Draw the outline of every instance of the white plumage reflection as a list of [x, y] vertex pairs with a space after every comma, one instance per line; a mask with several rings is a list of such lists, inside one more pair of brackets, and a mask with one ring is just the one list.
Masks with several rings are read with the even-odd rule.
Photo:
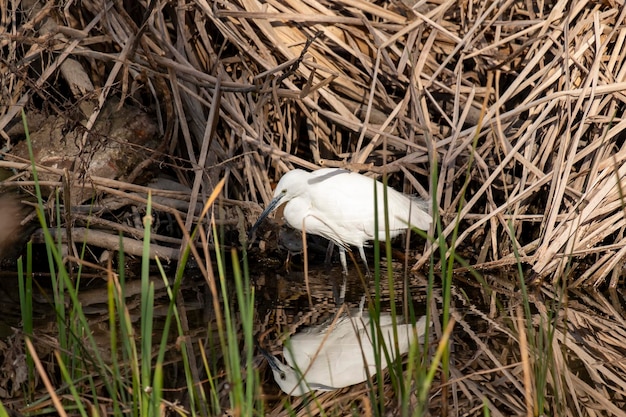
[[426, 317], [421, 317], [416, 325], [404, 324], [402, 316], [396, 316], [397, 351], [395, 342], [394, 327], [391, 314], [382, 313], [379, 321], [380, 333], [374, 326], [368, 314], [359, 314], [355, 316], [342, 315], [333, 323], [310, 328], [291, 337], [284, 345], [283, 352], [286, 364], [264, 350], [260, 350], [267, 358], [275, 380], [283, 392], [295, 396], [300, 396], [312, 391], [329, 391], [360, 383], [377, 373], [376, 356], [380, 359], [380, 370], [387, 367], [387, 356], [393, 359], [408, 352], [412, 343], [423, 340], [426, 327]]
[[[379, 241], [386, 240], [384, 209], [384, 185], [380, 182], [360, 174], [341, 169], [325, 168], [312, 172], [296, 169], [288, 172], [280, 180], [275, 190], [273, 198], [250, 231], [250, 236], [263, 219], [282, 204], [286, 203], [283, 214], [287, 224], [291, 227], [315, 235], [323, 236], [339, 246], [343, 273], [347, 274], [345, 250], [352, 246], [357, 247], [367, 270], [367, 263], [363, 248], [366, 242], [374, 240], [377, 234]], [[387, 186], [387, 200], [389, 228], [389, 236], [393, 238], [411, 226], [425, 231], [429, 228], [432, 220], [425, 201], [405, 195]], [[377, 202], [377, 225], [374, 201]], [[374, 191], [376, 185], [376, 197]]]

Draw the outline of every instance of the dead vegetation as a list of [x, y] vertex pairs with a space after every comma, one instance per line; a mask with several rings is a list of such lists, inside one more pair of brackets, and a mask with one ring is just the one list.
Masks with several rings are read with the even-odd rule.
[[[337, 166], [378, 175], [388, 173], [395, 188], [434, 199], [441, 215], [444, 237], [450, 242], [458, 222], [459, 234], [453, 245], [477, 268], [485, 272], [522, 264], [536, 281], [575, 287], [623, 285], [626, 244], [624, 211], [626, 59], [623, 3], [582, 1], [364, 1], [228, 1], [105, 3], [86, 0], [76, 3], [0, 0], [0, 133], [5, 147], [0, 167], [13, 170], [3, 189], [32, 188], [31, 166], [13, 150], [24, 136], [20, 114], [23, 109], [34, 130], [45, 129], [47, 116], [62, 119], [61, 138], [69, 138], [77, 148], [65, 155], [67, 167], [38, 161], [39, 170], [50, 173], [45, 185], [61, 189], [60, 198], [78, 204], [58, 220], [66, 226], [94, 225], [104, 233], [125, 233], [129, 247], [141, 236], [140, 223], [112, 221], [101, 213], [143, 207], [149, 189], [163, 200], [155, 202], [156, 211], [180, 215], [189, 229], [218, 180], [226, 178], [225, 194], [217, 220], [241, 237], [271, 195], [273, 182], [293, 167]], [[623, 321], [609, 322], [600, 317], [623, 317], [623, 310], [607, 312], [583, 316], [583, 309], [555, 314], [561, 323], [553, 348], [559, 367], [548, 384], [554, 393], [568, 386], [567, 413], [589, 408], [583, 415], [619, 414], [623, 403], [618, 382], [626, 380], [620, 361]], [[91, 169], [102, 147], [88, 147], [105, 108], [115, 99], [117, 113], [138, 109], [152, 117], [151, 140], [128, 146], [141, 154], [143, 160], [105, 175]], [[504, 379], [464, 380], [463, 394], [476, 399], [466, 405], [476, 411], [482, 396], [500, 394], [508, 412], [522, 415], [528, 404], [519, 370], [526, 357], [517, 346], [482, 345], [476, 344], [490, 359], [476, 364], [476, 379], [483, 370], [497, 369]], [[182, 237], [156, 233], [155, 250], [167, 250], [167, 258], [176, 259]], [[486, 321], [510, 343], [525, 332], [514, 309], [509, 312], [515, 333], [490, 319]], [[421, 269], [437, 249], [435, 241], [415, 256], [414, 269]], [[492, 353], [499, 348], [521, 355], [513, 365]], [[584, 364], [584, 376], [568, 367], [574, 358]], [[95, 202], [76, 199], [86, 187]], [[131, 143], [116, 137], [103, 135], [117, 145]], [[168, 186], [149, 182], [167, 175]], [[90, 244], [104, 246], [105, 237], [96, 237]], [[547, 320], [546, 312], [539, 311], [538, 319]], [[461, 379], [467, 368], [452, 376]]]
[[[620, 30], [623, 13], [607, 4], [551, 2], [531, 10], [517, 2], [469, 3], [460, 8], [453, 2], [434, 3], [304, 2], [260, 4], [253, 2], [201, 2], [185, 8], [158, 2], [126, 9], [115, 3], [104, 8], [87, 0], [81, 7], [63, 8], [51, 1], [43, 7], [25, 2], [3, 8], [3, 21], [8, 23], [3, 34], [1, 130], [7, 145], [20, 138], [20, 109], [35, 119], [38, 110], [68, 119], [64, 133], [79, 131], [82, 147], [108, 101], [121, 99], [118, 110], [137, 106], [152, 113], [158, 125], [158, 142], [143, 154], [149, 162], [160, 162], [187, 187], [190, 203], [204, 200], [218, 178], [227, 178], [227, 198], [263, 204], [269, 200], [273, 180], [292, 167], [340, 166], [372, 173], [399, 173], [394, 179], [405, 191], [435, 198], [442, 215], [445, 236], [449, 238], [457, 220], [463, 225], [455, 246], [480, 248], [472, 263], [482, 268], [497, 268], [518, 263], [512, 247], [541, 279], [567, 278], [573, 286], [619, 283], [624, 254], [621, 180], [623, 176], [623, 35]], [[68, 173], [85, 181], [84, 162], [74, 162]], [[417, 269], [424, 265], [433, 246], [415, 260]], [[95, 180], [90, 185], [102, 196], [110, 192]], [[439, 169], [438, 184], [429, 184], [430, 169]], [[195, 210], [182, 211], [190, 225]], [[98, 152], [79, 150], [81, 159]], [[130, 173], [115, 173], [125, 181]]]
[[[435, 198], [442, 215], [445, 236], [449, 238], [457, 220], [462, 225], [456, 248], [478, 248], [473, 264], [488, 269], [517, 264], [513, 246], [541, 280], [567, 278], [572, 286], [617, 284], [622, 277], [624, 226], [622, 201], [623, 149], [623, 13], [609, 4], [549, 2], [530, 10], [520, 2], [468, 3], [459, 8], [455, 2], [312, 2], [306, 3], [202, 2], [182, 8], [158, 1], [132, 8], [88, 2], [76, 7], [24, 2], [3, 7], [2, 102], [0, 128], [7, 145], [20, 139], [20, 109], [34, 120], [40, 111], [66, 119], [65, 133], [77, 133], [82, 147], [108, 101], [122, 99], [116, 108], [141, 107], [152, 114], [158, 126], [158, 143], [151, 146], [142, 169], [157, 161], [186, 186], [190, 208], [207, 197], [218, 178], [226, 177], [228, 199], [266, 204], [274, 180], [293, 167], [339, 166], [373, 173], [395, 173], [395, 185], [407, 191]], [[70, 178], [85, 180], [84, 160], [69, 169]], [[111, 192], [95, 179], [89, 183], [101, 197]], [[416, 258], [416, 269], [424, 265], [434, 246]], [[439, 169], [438, 184], [429, 184], [430, 169]], [[180, 209], [189, 227], [195, 210]], [[116, 173], [122, 180], [137, 180], [138, 174]], [[88, 159], [98, 152], [81, 149], [80, 158]], [[244, 217], [252, 207], [244, 205]]]

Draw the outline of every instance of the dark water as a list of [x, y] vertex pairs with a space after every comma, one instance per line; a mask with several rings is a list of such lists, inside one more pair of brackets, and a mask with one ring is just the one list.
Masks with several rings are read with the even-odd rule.
[[[285, 336], [326, 321], [337, 312], [336, 289], [342, 281], [341, 267], [336, 261], [327, 269], [321, 256], [312, 258], [308, 273], [304, 273], [302, 256], [294, 256], [288, 272], [284, 264], [284, 258], [251, 260], [249, 264], [250, 284], [255, 296], [254, 337], [262, 347], [275, 352], [280, 351]], [[507, 278], [504, 272], [496, 276], [484, 275], [485, 282], [490, 288], [486, 289], [468, 274], [455, 275], [452, 292], [452, 303], [455, 314], [465, 322], [455, 328], [451, 352], [461, 370], [469, 363], [468, 374], [474, 372], [476, 353], [488, 346], [498, 352], [515, 348], [509, 326], [520, 304], [520, 293], [513, 278]], [[217, 389], [227, 405], [228, 391], [224, 379], [220, 345], [217, 341], [217, 316], [214, 309], [216, 302], [222, 310], [226, 302], [232, 307], [235, 326], [240, 329], [233, 276], [226, 276], [228, 300], [222, 300], [220, 287], [215, 299], [206, 280], [198, 270], [190, 269], [186, 274], [181, 288], [179, 310], [187, 318], [188, 327], [184, 332], [194, 351], [197, 369], [204, 369], [199, 350], [201, 341], [217, 378]], [[423, 315], [426, 310], [427, 279], [419, 274], [405, 274], [400, 263], [394, 262], [392, 282], [387, 279], [387, 270], [383, 268], [380, 282], [360, 276], [355, 265], [350, 264], [345, 304], [350, 308], [357, 308], [363, 297], [374, 303], [378, 292], [381, 312], [389, 312], [394, 304], [399, 314]], [[15, 355], [20, 353], [23, 342], [18, 336], [21, 325], [18, 287], [15, 275], [3, 273], [0, 289], [0, 375], [9, 375]], [[94, 273], [83, 277], [79, 298], [98, 346], [106, 359], [110, 354], [110, 335], [106, 276]], [[36, 275], [33, 293], [35, 336], [33, 340], [38, 351], [49, 353], [42, 358], [50, 364], [58, 333], [48, 275]], [[572, 317], [592, 313], [594, 317], [626, 317], [626, 304], [623, 292], [614, 291], [607, 294], [573, 289], [567, 293], [568, 314]], [[176, 329], [172, 328], [165, 372], [167, 376], [168, 399], [189, 406]], [[161, 278], [155, 275], [152, 279], [155, 287], [154, 329], [153, 344], [156, 349], [169, 303], [169, 298]], [[274, 382], [265, 362], [260, 357], [255, 362], [261, 374], [262, 391], [270, 407], [280, 408], [285, 397]], [[140, 278], [131, 276], [126, 283], [126, 306], [138, 333], [140, 320]], [[537, 311], [553, 311], [555, 315], [564, 309], [558, 298], [545, 291], [531, 295], [533, 317]], [[11, 380], [0, 377], [0, 400], [14, 408], [23, 408], [23, 392], [11, 389]], [[569, 334], [582, 346], [592, 333], [572, 327], [570, 322]], [[434, 287], [435, 318], [440, 311], [441, 303], [438, 277]], [[201, 386], [208, 391], [207, 376], [200, 371]], [[500, 365], [480, 362], [481, 366], [499, 369]], [[499, 358], [515, 362], [519, 359], [514, 355]], [[586, 367], [583, 362], [572, 361], [572, 366]], [[66, 299], [66, 312], [72, 307]], [[437, 340], [432, 339], [431, 346], [436, 348]]]
[[[338, 310], [336, 302], [338, 288], [343, 280], [340, 266], [337, 261], [327, 268], [322, 257], [312, 258], [312, 264], [305, 275], [301, 256], [294, 256], [287, 272], [282, 259], [251, 261], [249, 285], [254, 288], [255, 302], [254, 336], [261, 346], [274, 351], [280, 350], [285, 336], [299, 331], [308, 326], [317, 325], [331, 318]], [[410, 308], [417, 317], [425, 313], [426, 279], [419, 275], [410, 274], [405, 277], [399, 264], [395, 264], [394, 278], [391, 287], [383, 268], [383, 278], [377, 285], [374, 279], [360, 276], [355, 265], [350, 265], [345, 303], [349, 308], [356, 309], [365, 295], [368, 303], [375, 303], [378, 288], [380, 311], [389, 311], [393, 304], [391, 298], [393, 293], [397, 313], [402, 314]], [[186, 274], [181, 288], [179, 310], [183, 312], [189, 327], [185, 331], [197, 355], [200, 340], [213, 364], [221, 363], [221, 349], [218, 340], [213, 295], [207, 282], [198, 270], [190, 269]], [[81, 277], [79, 300], [99, 349], [105, 360], [110, 357], [110, 345], [109, 312], [106, 274], [90, 270]], [[34, 342], [36, 349], [42, 352], [42, 360], [53, 362], [52, 353], [58, 337], [57, 321], [49, 275], [37, 274], [34, 278], [33, 292]], [[10, 351], [22, 350], [20, 303], [17, 278], [14, 273], [3, 273], [0, 289], [0, 360], [2, 369], [13, 366], [5, 362], [11, 358]], [[169, 363], [166, 373], [172, 400], [186, 404], [188, 399], [183, 388], [186, 384], [180, 363], [181, 355], [177, 345], [177, 332], [174, 327], [170, 331], [171, 348], [167, 350]], [[156, 350], [170, 300], [162, 279], [156, 275], [151, 278], [155, 288], [155, 296], [153, 345]], [[125, 284], [126, 306], [138, 334], [140, 321], [141, 279], [130, 275]], [[12, 386], [4, 379], [0, 384], [1, 400], [13, 408], [23, 408], [23, 394], [20, 390], [3, 392], [3, 385]], [[263, 361], [259, 359], [257, 363], [261, 372], [264, 391], [279, 398], [280, 393]], [[226, 279], [227, 291], [237, 324], [238, 306], [235, 295], [233, 278], [229, 275]], [[68, 296], [65, 302], [65, 311], [71, 311], [71, 303]], [[201, 370], [203, 366], [199, 354], [196, 358], [196, 367]], [[218, 300], [221, 309], [225, 306], [218, 287]]]
[[[280, 270], [257, 270], [253, 277], [253, 284], [256, 290], [256, 306], [258, 317], [262, 319], [259, 324], [261, 332], [269, 331], [273, 326], [275, 336], [284, 333], [292, 333], [300, 327], [319, 324], [335, 314], [337, 310], [337, 293], [343, 279], [340, 266], [336, 265], [329, 270], [322, 266], [317, 266], [306, 274], [300, 270], [287, 272]], [[354, 268], [349, 271], [345, 301], [348, 308], [357, 308], [365, 296], [366, 298], [365, 306], [376, 304], [376, 286], [379, 288], [380, 311], [389, 311], [392, 307], [390, 286], [386, 276], [377, 284], [373, 278], [361, 277]], [[426, 298], [426, 280], [423, 276], [411, 275], [408, 279], [408, 293], [405, 289], [405, 284], [403, 275], [396, 272], [392, 286], [397, 314], [408, 313], [411, 308], [416, 316], [423, 315], [426, 309], [424, 302]]]
[[[335, 262], [328, 266], [323, 262], [324, 257], [318, 253], [311, 260], [308, 272], [304, 272], [302, 256], [292, 256], [290, 264], [286, 266], [283, 258], [252, 259], [249, 263], [250, 285], [255, 289], [256, 335], [266, 334], [271, 330], [275, 337], [285, 332], [292, 333], [300, 327], [319, 324], [337, 312], [338, 293], [343, 277], [339, 263]], [[412, 310], [416, 316], [424, 314], [427, 282], [422, 275], [402, 272], [402, 266], [396, 261], [391, 286], [385, 268], [381, 269], [381, 281], [361, 275], [354, 264], [350, 265], [345, 300], [347, 307], [354, 308], [366, 297], [366, 308], [376, 303], [377, 293], [381, 311], [389, 311], [394, 305], [398, 314], [408, 314]], [[205, 279], [198, 270], [188, 269], [181, 288], [181, 294], [190, 329], [200, 334], [215, 317], [213, 296]], [[83, 271], [78, 295], [81, 306], [90, 324], [108, 322], [107, 278], [105, 273], [96, 271]], [[2, 272], [0, 276], [0, 339], [8, 337], [17, 329], [21, 328], [21, 314], [17, 275], [13, 272]], [[51, 279], [48, 274], [39, 273], [34, 276], [33, 293], [33, 313], [35, 329], [52, 329], [57, 319], [54, 307]], [[126, 304], [133, 322], [138, 322], [140, 317], [141, 279], [130, 275], [125, 282]], [[170, 302], [162, 278], [155, 275], [151, 279], [155, 287], [155, 318], [164, 317]], [[226, 280], [231, 303], [236, 309], [234, 284], [230, 275]], [[219, 304], [223, 307], [220, 290], [218, 290]], [[71, 305], [66, 297], [66, 309]], [[229, 267], [231, 261], [227, 259], [225, 263]], [[174, 271], [167, 271], [173, 277]], [[215, 275], [219, 270], [214, 266]]]

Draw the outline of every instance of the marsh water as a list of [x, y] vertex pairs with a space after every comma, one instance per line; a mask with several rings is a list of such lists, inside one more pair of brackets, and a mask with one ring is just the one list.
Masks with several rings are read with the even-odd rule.
[[[468, 273], [457, 273], [454, 279], [451, 304], [458, 324], [455, 328], [451, 350], [458, 380], [471, 386], [473, 379], [483, 382], [481, 386], [485, 393], [496, 396], [504, 392], [513, 393], [506, 398], [522, 398], [517, 395], [516, 380], [507, 375], [503, 367], [508, 363], [516, 364], [520, 357], [514, 320], [522, 304], [521, 294], [510, 275], [495, 276], [483, 274], [488, 290]], [[284, 257], [255, 259], [249, 262], [250, 279], [248, 284], [254, 295], [254, 339], [266, 349], [279, 354], [285, 337], [313, 325], [325, 322], [337, 312], [337, 288], [342, 280], [341, 267], [337, 261], [328, 266], [314, 257], [305, 274], [302, 256], [294, 256], [286, 268]], [[586, 331], [584, 323], [602, 324], [606, 333], [616, 328], [612, 321], [626, 317], [624, 293], [617, 291], [606, 294], [583, 291], [568, 291], [567, 302], [545, 290], [530, 297], [532, 322], [540, 329], [551, 324], [541, 322], [542, 314], [561, 324], [553, 328], [558, 332], [564, 326], [572, 343], [594, 355], [621, 350], [621, 344], [599, 348], [594, 333]], [[239, 327], [238, 306], [233, 276], [225, 276], [227, 300], [222, 299], [220, 288], [215, 299], [207, 281], [198, 270], [188, 269], [181, 287], [177, 308], [187, 318], [188, 328], [183, 331], [197, 353], [202, 345], [213, 364], [219, 363], [222, 354], [216, 335], [218, 327], [215, 306], [231, 305], [235, 325]], [[379, 299], [380, 311], [389, 311], [394, 307], [399, 314], [420, 316], [426, 311], [428, 279], [421, 274], [405, 273], [402, 263], [394, 261], [390, 280], [384, 259], [379, 281], [359, 274], [355, 265], [350, 266], [345, 302], [347, 308], [356, 309], [365, 295], [369, 303]], [[24, 354], [21, 332], [20, 301], [17, 279], [14, 273], [2, 273], [0, 291], [0, 357], [2, 361], [0, 372], [0, 394], [5, 405], [22, 409], [24, 395], [13, 381], [16, 359]], [[102, 355], [107, 358], [110, 352], [110, 326], [106, 274], [82, 273], [79, 300]], [[34, 345], [49, 364], [54, 350], [59, 348], [57, 322], [49, 276], [35, 273], [33, 289]], [[177, 331], [170, 330], [167, 376], [168, 399], [186, 405], [185, 381], [180, 368], [180, 354]], [[264, 360], [260, 356], [254, 361], [260, 373], [263, 396], [278, 410], [284, 410], [285, 395], [278, 389]], [[163, 280], [155, 273], [151, 279], [155, 286], [154, 329], [155, 349], [170, 302]], [[125, 282], [126, 305], [131, 319], [138, 330], [140, 321], [141, 279], [130, 275]], [[436, 274], [432, 287], [430, 311], [439, 314], [442, 303], [439, 279]], [[522, 408], [523, 402], [509, 400], [504, 409], [516, 412]], [[431, 357], [438, 342], [439, 329], [431, 341]], [[541, 331], [528, 337], [542, 338], [546, 333]], [[227, 393], [227, 385], [222, 382], [217, 388]], [[300, 399], [290, 398], [291, 404], [302, 404]], [[70, 310], [71, 304], [67, 298], [65, 307]], [[202, 369], [202, 362], [198, 358], [197, 367]], [[582, 375], [590, 384], [592, 377]], [[486, 379], [483, 375], [492, 375], [493, 379]]]
[[[250, 262], [250, 287], [254, 289], [254, 336], [263, 347], [274, 352], [280, 351], [284, 337], [312, 325], [317, 325], [332, 317], [338, 311], [337, 294], [343, 277], [338, 262], [329, 266], [321, 262], [313, 262], [305, 274], [301, 256], [294, 256], [287, 266], [282, 259], [265, 259]], [[348, 308], [357, 309], [364, 296], [369, 303], [376, 302], [377, 294], [381, 312], [395, 308], [398, 314], [424, 315], [427, 280], [421, 275], [403, 274], [401, 265], [395, 263], [393, 281], [389, 280], [385, 267], [381, 269], [381, 280], [377, 283], [374, 278], [362, 276], [353, 265], [348, 276], [345, 303]], [[180, 293], [184, 302], [178, 308], [184, 308], [189, 328], [187, 333], [193, 343], [200, 341], [209, 350], [218, 350], [214, 337], [217, 328], [213, 297], [206, 279], [196, 269], [189, 269], [184, 278]], [[93, 335], [105, 358], [110, 355], [109, 311], [106, 274], [83, 273], [78, 296]], [[50, 351], [55, 347], [57, 315], [55, 311], [49, 274], [34, 274], [33, 301], [34, 344], [43, 351]], [[0, 289], [0, 330], [1, 334], [0, 355], [6, 360], [11, 356], [7, 352], [16, 347], [11, 344], [20, 343], [21, 316], [18, 280], [14, 273], [3, 273]], [[132, 320], [138, 329], [140, 318], [141, 282], [140, 277], [128, 277], [125, 283], [126, 306]], [[155, 331], [157, 336], [166, 315], [170, 302], [163, 279], [155, 274], [151, 279], [155, 287]], [[228, 302], [237, 315], [238, 308], [233, 279], [229, 275], [224, 282], [230, 295]], [[266, 371], [264, 361], [258, 360], [268, 393], [278, 394], [276, 387]], [[11, 390], [5, 390], [3, 401], [12, 401]], [[3, 379], [0, 383], [0, 388], [11, 386], [10, 381]], [[13, 366], [5, 362], [2, 369], [6, 371]], [[20, 399], [19, 391], [13, 391], [15, 401]], [[66, 308], [70, 309], [70, 299], [66, 298]], [[224, 300], [219, 296], [219, 303], [222, 308]], [[174, 334], [171, 346], [176, 344]], [[220, 352], [209, 352], [218, 356]]]
[[[343, 277], [340, 266], [337, 262], [330, 267], [320, 264], [311, 265], [305, 274], [298, 257], [287, 271], [283, 264], [269, 263], [251, 263], [249, 285], [253, 288], [257, 324], [260, 332], [274, 326], [300, 326], [315, 325], [333, 315], [338, 310], [337, 295]], [[364, 276], [354, 268], [349, 269], [345, 302], [349, 307], [357, 307], [364, 296], [375, 299], [378, 287], [380, 304], [383, 311], [390, 310], [392, 293], [398, 314], [405, 313], [408, 301], [415, 314], [424, 314], [427, 280], [423, 275], [402, 273], [401, 266], [396, 263], [391, 288], [386, 268], [381, 268], [381, 278], [378, 282], [374, 278]], [[185, 275], [181, 288], [186, 312], [190, 317], [190, 324], [197, 328], [205, 327], [213, 316], [212, 295], [206, 281], [199, 270], [189, 269]], [[106, 274], [83, 274], [78, 297], [84, 312], [90, 321], [99, 322], [108, 320], [108, 300]], [[5, 330], [2, 336], [10, 335], [11, 329], [20, 327], [21, 315], [17, 275], [11, 272], [3, 272], [1, 277], [3, 284], [0, 288], [0, 328]], [[41, 328], [57, 320], [52, 306], [53, 295], [48, 274], [34, 274], [33, 305], [35, 328]], [[127, 277], [125, 285], [126, 305], [134, 322], [139, 319], [139, 305], [141, 293], [140, 277]], [[157, 318], [165, 315], [169, 300], [162, 278], [154, 274], [151, 279], [155, 287], [155, 314]], [[229, 273], [225, 282], [230, 299], [236, 311], [235, 285]]]

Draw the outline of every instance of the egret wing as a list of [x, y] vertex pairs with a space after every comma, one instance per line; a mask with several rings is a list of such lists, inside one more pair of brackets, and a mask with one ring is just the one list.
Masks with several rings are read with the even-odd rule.
[[362, 247], [364, 242], [373, 238], [374, 220], [374, 180], [360, 175], [341, 170], [330, 170], [332, 171], [319, 174], [310, 180], [311, 206], [311, 216], [316, 218], [319, 222], [324, 224], [328, 235], [326, 237], [344, 246], [351, 245]]
[[[307, 375], [307, 381], [310, 377], [317, 382], [333, 387], [340, 388], [359, 383], [363, 381], [367, 378], [361, 347], [356, 337], [350, 337], [343, 340], [335, 340], [333, 344], [328, 344], [324, 350], [323, 354], [316, 357]], [[367, 349], [367, 344], [362, 348]]]
[[[384, 185], [380, 182], [360, 174], [343, 170], [331, 169], [323, 169], [315, 172], [308, 181], [308, 188], [311, 198], [311, 216], [317, 216], [319, 221], [325, 224], [328, 233], [334, 236], [332, 240], [345, 245], [363, 246], [364, 242], [375, 239], [375, 200], [377, 201], [378, 221], [378, 233], [379, 239], [383, 240], [385, 235], [384, 196]], [[387, 200], [389, 228], [392, 237], [406, 229], [411, 225], [421, 229], [428, 229], [432, 220], [425, 203], [418, 199], [410, 197], [387, 186]], [[376, 199], [374, 191], [376, 185]]]

